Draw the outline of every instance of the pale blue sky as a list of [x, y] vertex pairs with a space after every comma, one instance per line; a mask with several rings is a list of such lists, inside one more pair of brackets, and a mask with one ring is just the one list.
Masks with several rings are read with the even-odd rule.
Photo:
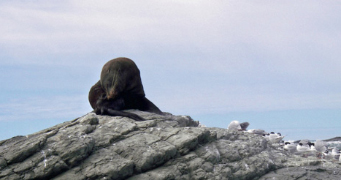
[[146, 94], [161, 110], [178, 115], [189, 115], [207, 126], [226, 128], [231, 120], [250, 121], [249, 129], [262, 128], [268, 131], [279, 131], [286, 135], [286, 139], [322, 139], [341, 136], [341, 80], [340, 76], [341, 62], [341, 1], [305, 0], [301, 1], [259, 0], [216, 0], [210, 1], [194, 0], [99, 1], [84, 0], [80, 1], [24, 1], [0, 1], [0, 85], [0, 140], [17, 135], [26, 135], [65, 121], [71, 120], [83, 115], [92, 110], [87, 100], [88, 91], [93, 84], [98, 81], [101, 68], [108, 60], [123, 56], [133, 59], [139, 67]]

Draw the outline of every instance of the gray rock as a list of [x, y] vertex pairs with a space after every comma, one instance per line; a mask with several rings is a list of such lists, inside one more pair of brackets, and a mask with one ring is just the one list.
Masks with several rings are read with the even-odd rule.
[[82, 117], [55, 126], [27, 136], [18, 136], [0, 142], [0, 179], [54, 179], [58, 180], [71, 179], [124, 179], [135, 180], [146, 179], [165, 180], [212, 179], [216, 180], [247, 179], [297, 179], [301, 178], [320, 179], [334, 179], [340, 176], [340, 165], [336, 162], [323, 160], [312, 157], [304, 158], [300, 156], [290, 154], [282, 149], [278, 145], [270, 144], [261, 136], [241, 131], [229, 131], [219, 128], [198, 127], [199, 123], [188, 116], [175, 116], [168, 113], [164, 116], [151, 113], [133, 110], [128, 112], [135, 113], [148, 121], [135, 121], [131, 119], [122, 117], [100, 116], [90, 113]]
[[294, 167], [282, 168], [267, 174], [260, 178], [260, 180], [286, 180], [299, 179], [320, 180], [340, 180], [341, 174], [340, 169], [338, 168], [332, 169], [334, 168], [328, 169], [321, 168], [318, 166], [307, 166], [303, 167]]

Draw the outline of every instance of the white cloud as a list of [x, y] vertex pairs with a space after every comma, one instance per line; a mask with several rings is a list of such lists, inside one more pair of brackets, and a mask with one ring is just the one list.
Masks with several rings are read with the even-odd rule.
[[[331, 101], [340, 97], [337, 92], [340, 88], [339, 71], [341, 65], [339, 48], [341, 44], [340, 18], [341, 14], [334, 2], [310, 1], [207, 1], [160, 1], [154, 0], [142, 1], [63, 1], [53, 2], [41, 1], [37, 3], [18, 1], [1, 2], [0, 11], [0, 23], [4, 26], [0, 30], [0, 46], [10, 59], [1, 59], [0, 63], [35, 64], [71, 64], [70, 66], [83, 66], [87, 64], [98, 72], [105, 61], [120, 55], [130, 55], [139, 65], [144, 76], [147, 88], [161, 88], [162, 92], [147, 91], [150, 97], [155, 98], [156, 104], [174, 111], [191, 108], [203, 112], [221, 112], [225, 110], [264, 110], [308, 107], [306, 108], [337, 107], [341, 103]], [[67, 57], [72, 53], [74, 57]], [[161, 84], [152, 84], [157, 81]]]
[[[161, 51], [183, 52], [210, 54], [223, 53], [226, 57], [226, 51], [236, 56], [255, 51], [259, 53], [272, 54], [275, 58], [276, 54], [282, 55], [284, 50], [290, 54], [297, 54], [302, 52], [292, 52], [297, 44], [303, 43], [317, 45], [316, 48], [335, 49], [336, 45], [340, 45], [339, 38], [334, 35], [340, 36], [338, 20], [340, 16], [337, 9], [325, 3], [321, 4], [317, 1], [302, 2], [290, 1], [283, 2], [279, 1], [274, 2], [270, 1], [195, 1], [182, 2], [176, 1], [158, 1], [150, 0], [142, 3], [137, 1], [102, 1], [98, 2], [90, 1], [73, 1], [54, 3], [49, 2], [33, 3], [28, 2], [2, 3], [0, 23], [6, 25], [0, 31], [1, 35], [0, 43], [12, 48], [14, 54], [21, 46], [29, 52], [45, 53], [49, 52], [60, 53], [89, 52], [113, 49], [124, 51], [132, 50], [142, 52], [147, 50], [154, 51], [161, 47]], [[249, 48], [250, 52], [234, 52], [235, 50], [244, 51]], [[321, 26], [329, 26], [327, 33]]]

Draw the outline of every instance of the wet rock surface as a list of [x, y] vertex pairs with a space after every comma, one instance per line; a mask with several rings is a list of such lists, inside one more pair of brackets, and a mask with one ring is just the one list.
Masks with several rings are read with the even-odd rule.
[[60, 180], [71, 179], [122, 179], [137, 180], [144, 179], [163, 180], [212, 179], [216, 180], [233, 179], [325, 179], [341, 179], [340, 164], [336, 162], [323, 160], [312, 157], [307, 158], [290, 154], [277, 145], [271, 144], [261, 136], [241, 131], [229, 131], [225, 129], [217, 128], [198, 127], [199, 123], [188, 116], [175, 116], [167, 113], [165, 116], [139, 111], [132, 110], [128, 112], [136, 113], [148, 121], [137, 121], [128, 118], [104, 116], [99, 116], [92, 113], [68, 122], [63, 123], [28, 136], [18, 136], [0, 142], [0, 179], [56, 179]]

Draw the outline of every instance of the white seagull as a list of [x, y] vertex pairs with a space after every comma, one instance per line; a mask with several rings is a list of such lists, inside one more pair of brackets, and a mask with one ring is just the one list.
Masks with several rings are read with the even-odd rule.
[[317, 152], [319, 153], [318, 156], [320, 155], [324, 155], [322, 154], [327, 150], [326, 146], [326, 142], [321, 140], [316, 140], [314, 144], [316, 145], [314, 145]]
[[227, 129], [230, 131], [241, 131], [242, 129], [240, 125], [239, 121], [235, 121], [237, 120], [233, 121], [229, 124]]
[[270, 140], [269, 137], [270, 134], [268, 132], [267, 134], [263, 134], [263, 136], [268, 142]]
[[271, 132], [269, 136], [269, 141], [272, 143], [279, 143], [284, 137], [283, 135], [282, 137], [280, 133], [276, 133], [276, 134], [273, 132]]
[[338, 159], [339, 159], [340, 155], [339, 149], [338, 148], [334, 148], [333, 147], [332, 152], [331, 154], [333, 158]]
[[303, 154], [304, 157], [306, 154], [306, 153], [310, 153], [311, 151], [310, 143], [304, 144], [300, 142], [297, 146], [296, 148], [297, 148], [298, 153]]
[[293, 143], [289, 142], [285, 142], [285, 144], [283, 148], [291, 153], [293, 153], [297, 151], [297, 145], [296, 144], [292, 142]]
[[327, 159], [331, 159], [332, 157], [331, 153], [328, 151], [328, 148], [323, 154], [324, 158]]
[[310, 143], [309, 145], [312, 152], [317, 152], [315, 145], [315, 143]]

